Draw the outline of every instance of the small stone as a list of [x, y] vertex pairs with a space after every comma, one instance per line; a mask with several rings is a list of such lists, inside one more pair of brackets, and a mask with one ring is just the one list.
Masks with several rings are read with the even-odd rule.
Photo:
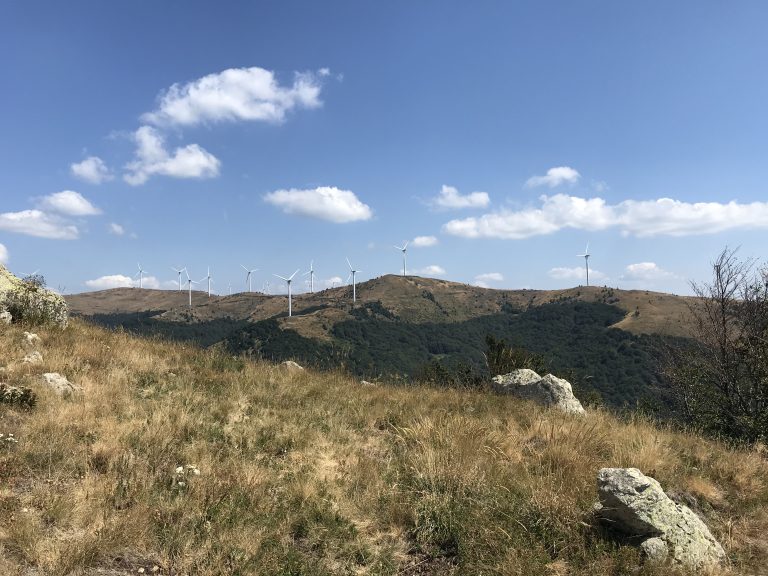
[[375, 383], [364, 380], [362, 380], [361, 383], [362, 386], [374, 387], [378, 385]]
[[43, 383], [57, 394], [63, 398], [67, 398], [72, 396], [77, 393], [82, 391], [82, 388], [72, 383], [65, 377], [58, 373], [45, 373], [40, 377]]
[[0, 311], [0, 324], [4, 324], [9, 325], [12, 323], [12, 317], [11, 313], [6, 310], [2, 310], [4, 311]]
[[37, 334], [25, 331], [23, 334], [24, 342], [25, 346], [30, 347], [40, 344], [41, 340]]
[[660, 537], [653, 537], [647, 539], [640, 544], [640, 549], [646, 562], [652, 564], [663, 564], [667, 557], [669, 552], [667, 544]]
[[294, 374], [304, 372], [304, 368], [294, 361], [289, 360], [281, 363], [281, 367], [290, 374]]
[[23, 358], [22, 362], [26, 364], [39, 364], [43, 362], [42, 354], [38, 351], [32, 351]]

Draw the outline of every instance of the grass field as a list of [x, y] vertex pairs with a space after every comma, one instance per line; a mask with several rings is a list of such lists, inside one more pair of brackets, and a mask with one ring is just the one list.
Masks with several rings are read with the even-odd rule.
[[[33, 410], [0, 404], [0, 433], [18, 440], [0, 445], [0, 574], [279, 574], [283, 575], [364, 574], [473, 574], [482, 575], [671, 574], [671, 568], [640, 568], [637, 551], [595, 524], [589, 512], [596, 497], [595, 476], [602, 466], [633, 466], [658, 479], [669, 494], [695, 508], [727, 550], [731, 564], [724, 573], [765, 574], [768, 563], [768, 462], [764, 446], [737, 449], [687, 433], [657, 427], [641, 418], [619, 420], [604, 411], [592, 411], [587, 418], [571, 417], [490, 393], [422, 387], [366, 386], [340, 373], [289, 373], [278, 366], [247, 361], [217, 352], [109, 332], [75, 319], [65, 331], [41, 330], [43, 365], [23, 365], [22, 327], [0, 328], [0, 364], [5, 363], [4, 383], [34, 386], [40, 397]], [[75, 398], [64, 401], [36, 384], [37, 374], [58, 371], [85, 390]]]

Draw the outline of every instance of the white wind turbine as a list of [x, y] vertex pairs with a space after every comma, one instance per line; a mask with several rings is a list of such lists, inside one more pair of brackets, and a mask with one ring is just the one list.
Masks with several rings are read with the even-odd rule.
[[588, 264], [590, 255], [588, 250], [589, 246], [589, 243], [587, 243], [585, 251], [585, 252], [586, 253], [577, 255], [577, 257], [584, 257], [585, 259], [586, 275], [586, 286], [589, 286], [589, 266]]
[[185, 269], [187, 277], [188, 290], [189, 300], [189, 307], [192, 307], [192, 284], [197, 284], [201, 282], [199, 281], [195, 281], [190, 278], [188, 271]]
[[346, 260], [348, 264], [350, 270], [350, 274], [347, 280], [352, 279], [353, 289], [353, 304], [356, 303], [356, 273], [361, 271], [353, 268], [348, 258]]
[[406, 257], [407, 247], [410, 241], [406, 241], [402, 247], [398, 246], [392, 246], [398, 250], [402, 251], [403, 255], [403, 276], [404, 278], [407, 274]]
[[308, 273], [310, 276], [310, 292], [314, 294], [314, 276], [313, 261], [311, 261], [310, 267], [309, 271], [305, 272], [302, 276], [306, 276]]
[[258, 271], [258, 269], [249, 269], [243, 265], [241, 263], [241, 267], [247, 272], [246, 281], [246, 282], [248, 286], [248, 292], [252, 292], [252, 286], [251, 277], [253, 272]]
[[178, 290], [181, 291], [182, 289], [181, 274], [186, 271], [186, 267], [183, 267], [178, 269], [174, 267], [170, 267], [173, 271], [177, 272], [178, 276]]
[[211, 289], [212, 277], [210, 273], [210, 267], [208, 267], [207, 272], [207, 276], [203, 279], [207, 279], [207, 290], [208, 296], [210, 299], [211, 295]]
[[292, 296], [291, 287], [292, 281], [295, 276], [299, 271], [298, 268], [291, 276], [287, 278], [273, 273], [273, 275], [285, 281], [286, 281], [288, 290], [288, 316], [291, 317], [292, 315]]
[[140, 263], [137, 263], [138, 271], [138, 273], [134, 276], [139, 276], [139, 288], [143, 288], [143, 275], [147, 272], [141, 267]]

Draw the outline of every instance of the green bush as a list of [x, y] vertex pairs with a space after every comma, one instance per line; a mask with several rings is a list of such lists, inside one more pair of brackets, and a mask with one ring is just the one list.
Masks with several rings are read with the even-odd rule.
[[14, 321], [32, 325], [50, 324], [65, 327], [68, 320], [68, 308], [65, 300], [60, 296], [45, 288], [45, 282], [42, 276], [37, 275], [25, 278], [14, 288], [6, 292], [2, 307], [10, 312]]

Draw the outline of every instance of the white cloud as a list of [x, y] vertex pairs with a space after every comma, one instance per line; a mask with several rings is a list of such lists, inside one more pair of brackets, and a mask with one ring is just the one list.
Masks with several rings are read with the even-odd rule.
[[125, 230], [123, 226], [114, 222], [109, 224], [108, 229], [110, 233], [117, 236], [121, 236], [125, 234]]
[[266, 194], [264, 200], [289, 214], [297, 214], [326, 220], [337, 223], [343, 223], [370, 219], [373, 213], [370, 207], [360, 201], [353, 192], [332, 187], [320, 187], [313, 189], [301, 189], [279, 190]]
[[90, 156], [81, 162], [70, 164], [71, 173], [76, 177], [87, 182], [94, 184], [99, 184], [114, 179], [113, 175], [101, 158], [94, 156]]
[[622, 279], [631, 280], [643, 280], [647, 281], [673, 277], [676, 276], [672, 273], [665, 270], [653, 262], [639, 262], [641, 263], [630, 264], [625, 269], [625, 273], [622, 277]]
[[473, 192], [462, 196], [455, 187], [443, 185], [439, 194], [429, 202], [437, 208], [448, 209], [477, 208], [487, 207], [490, 203], [489, 195], [485, 192]]
[[432, 264], [434, 265], [429, 265], [420, 269], [415, 269], [410, 272], [417, 274], [422, 274], [428, 276], [440, 276], [446, 274], [446, 270], [442, 267], [438, 265]]
[[159, 96], [157, 109], [142, 116], [143, 122], [161, 126], [191, 126], [208, 122], [241, 121], [262, 121], [276, 123], [284, 122], [287, 112], [295, 108], [316, 108], [322, 105], [320, 95], [322, 83], [320, 79], [330, 75], [330, 70], [323, 68], [317, 73], [306, 72], [294, 74], [293, 85], [281, 86], [275, 76], [274, 72], [257, 67], [229, 69], [203, 77], [185, 84], [175, 84]]
[[210, 178], [218, 176], [221, 162], [213, 155], [198, 145], [193, 144], [178, 148], [171, 155], [165, 148], [164, 138], [155, 128], [148, 126], [142, 126], [132, 135], [137, 147], [135, 154], [136, 159], [125, 166], [128, 171], [124, 176], [124, 180], [131, 185], [139, 185], [145, 183], [152, 175], [163, 175], [175, 178], [192, 178], [199, 179]]
[[414, 247], [430, 247], [434, 246], [438, 244], [438, 239], [434, 236], [418, 236], [413, 239], [411, 245]]
[[579, 180], [580, 174], [575, 169], [565, 166], [550, 168], [544, 176], [534, 176], [528, 179], [525, 186], [531, 188], [533, 187], [546, 186], [553, 188], [565, 183], [574, 184]]
[[134, 281], [131, 277], [123, 275], [107, 275], [91, 280], [85, 281], [85, 285], [90, 288], [99, 289], [97, 290], [124, 287], [131, 287], [134, 285]]
[[497, 272], [491, 272], [489, 273], [485, 273], [475, 276], [475, 280], [479, 282], [503, 282], [504, 278], [502, 274]]
[[26, 210], [17, 212], [0, 213], [0, 230], [44, 238], [69, 240], [78, 238], [79, 232], [76, 226], [63, 221], [58, 217], [46, 213], [40, 210]]
[[[585, 267], [574, 267], [570, 268], [566, 267], [556, 267], [549, 270], [548, 275], [553, 278], [559, 280], [586, 280], [586, 271]], [[594, 280], [598, 281], [608, 279], [607, 275], [595, 269], [590, 268], [589, 273], [590, 281]]]
[[0, 244], [0, 264], [6, 264], [9, 260], [9, 254], [7, 248], [2, 244]]
[[726, 204], [713, 202], [705, 203], [689, 203], [667, 198], [640, 201], [626, 200], [611, 206], [602, 198], [583, 198], [561, 194], [551, 196], [541, 196], [541, 207], [535, 208], [531, 207], [516, 211], [506, 210], [448, 222], [442, 228], [446, 233], [469, 238], [489, 238], [520, 239], [553, 233], [565, 228], [593, 231], [617, 228], [625, 235], [647, 237], [660, 235], [679, 236], [716, 233], [732, 229], [768, 228], [768, 202], [756, 202], [743, 204], [733, 201]]
[[51, 194], [44, 197], [38, 202], [38, 208], [71, 216], [91, 216], [100, 214], [101, 210], [96, 207], [80, 194], [74, 191], [67, 190], [60, 192]]

